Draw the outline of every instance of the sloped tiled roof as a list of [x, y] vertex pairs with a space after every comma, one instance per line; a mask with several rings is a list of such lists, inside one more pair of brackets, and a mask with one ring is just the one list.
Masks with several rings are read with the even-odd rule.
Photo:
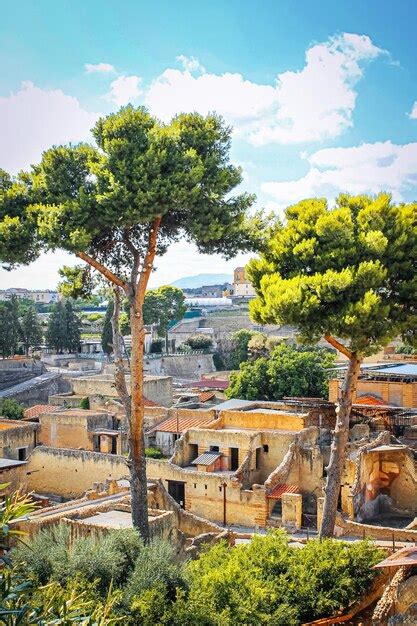
[[39, 404], [28, 408], [24, 410], [24, 418], [28, 418], [31, 419], [39, 417], [42, 414], [48, 412], [56, 411], [61, 410], [59, 406], [47, 404]]
[[280, 484], [278, 485], [277, 485], [269, 492], [267, 497], [273, 499], [281, 499], [282, 495], [285, 493], [299, 493], [299, 487], [296, 485]]
[[225, 390], [229, 385], [228, 381], [219, 379], [202, 379], [204, 380], [194, 381], [186, 384], [185, 386], [191, 389], [195, 388], [204, 389], [212, 389]]
[[216, 397], [214, 391], [204, 391], [199, 394], [199, 398], [200, 402], [206, 402]]
[[168, 418], [153, 428], [150, 432], [170, 432], [172, 433], [183, 432], [191, 428], [199, 427], [213, 420], [214, 419], [212, 415], [193, 415], [195, 416], [183, 417], [178, 417], [178, 422], [176, 416]]
[[144, 406], [147, 407], [158, 407], [161, 405], [159, 405], [155, 402], [154, 401], [149, 399], [144, 396]]
[[357, 398], [354, 402], [354, 404], [364, 405], [383, 406], [385, 405], [385, 402], [379, 399], [372, 395], [365, 395]]

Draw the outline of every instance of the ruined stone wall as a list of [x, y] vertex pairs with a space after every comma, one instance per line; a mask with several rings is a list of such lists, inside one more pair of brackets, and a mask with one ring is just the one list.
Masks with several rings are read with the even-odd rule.
[[292, 413], [281, 413], [277, 412], [271, 413], [259, 409], [250, 411], [232, 411], [230, 410], [220, 411], [220, 416], [222, 419], [225, 428], [243, 428], [255, 430], [278, 429], [293, 431], [298, 431], [304, 428], [305, 424], [305, 415], [299, 415]]
[[38, 424], [32, 423], [27, 423], [16, 420], [0, 420], [0, 457], [8, 459], [13, 459], [18, 460], [18, 448], [27, 448], [27, 455], [32, 451], [36, 444], [36, 440], [37, 432], [39, 428]]
[[[98, 376], [91, 376], [79, 377], [72, 379], [72, 387], [73, 391], [76, 395], [85, 396], [99, 395], [114, 398], [119, 397], [115, 388], [114, 377], [111, 375], [102, 375]], [[173, 402], [173, 395], [172, 378], [168, 376], [146, 376], [144, 382], [144, 394], [146, 398], [162, 406], [170, 407]], [[129, 377], [127, 377], [127, 382], [129, 385]]]
[[226, 518], [227, 524], [236, 524], [248, 526], [265, 526], [267, 514], [266, 492], [264, 488], [249, 490], [241, 489], [240, 483], [227, 475], [216, 474], [179, 468], [169, 462], [147, 459], [147, 466], [148, 478], [161, 479], [167, 490], [169, 480], [185, 482], [185, 510], [218, 523], [223, 523], [224, 484], [226, 484]]
[[112, 428], [112, 418], [110, 414], [105, 412], [97, 413], [93, 411], [80, 409], [74, 410], [75, 409], [53, 413], [46, 413], [40, 416], [40, 423], [41, 427], [39, 437], [40, 443], [45, 446], [68, 448], [82, 448], [90, 450], [93, 448], [93, 444], [91, 430], [95, 428]]
[[6, 468], [0, 469], [0, 484], [7, 485], [2, 492], [3, 493], [9, 494], [19, 490], [23, 492], [27, 492], [27, 467], [25, 463], [16, 467]]
[[28, 473], [28, 489], [42, 494], [55, 494], [65, 498], [79, 498], [97, 482], [103, 482], [108, 478], [119, 479], [128, 477], [129, 473], [125, 457], [81, 450], [72, 450], [60, 448], [51, 448], [40, 446], [32, 452], [27, 467]]

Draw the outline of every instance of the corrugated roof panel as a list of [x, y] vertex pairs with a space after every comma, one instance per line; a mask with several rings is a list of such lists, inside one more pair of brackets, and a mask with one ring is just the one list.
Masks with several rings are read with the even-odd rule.
[[209, 466], [211, 465], [218, 459], [222, 456], [222, 454], [217, 452], [205, 452], [198, 457], [190, 464], [195, 465], [200, 465]]

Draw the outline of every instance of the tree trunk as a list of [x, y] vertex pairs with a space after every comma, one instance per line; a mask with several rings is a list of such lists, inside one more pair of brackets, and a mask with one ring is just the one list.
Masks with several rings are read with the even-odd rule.
[[333, 536], [334, 529], [342, 476], [348, 442], [349, 430], [349, 423], [353, 397], [360, 371], [361, 359], [356, 353], [351, 353], [348, 366], [342, 386], [340, 398], [337, 409], [336, 424], [331, 447], [331, 451], [329, 464], [327, 468], [327, 477], [325, 491], [325, 497], [322, 521], [320, 532], [320, 537], [329, 537]]
[[129, 459], [131, 478], [131, 497], [132, 519], [134, 527], [138, 529], [144, 542], [149, 542], [149, 532], [147, 498], [146, 459], [145, 457], [143, 424], [144, 420], [143, 385], [144, 376], [143, 371], [144, 339], [145, 332], [143, 323], [142, 306], [139, 295], [131, 299], [130, 306], [131, 335], [132, 339], [131, 366], [131, 411], [129, 435]]
[[115, 286], [113, 291], [114, 293], [114, 307], [111, 321], [112, 329], [112, 343], [115, 368], [115, 385], [119, 398], [122, 403], [125, 412], [127, 423], [130, 424], [131, 408], [131, 398], [127, 387], [123, 359], [121, 339], [119, 324], [121, 300], [121, 291], [119, 287]]

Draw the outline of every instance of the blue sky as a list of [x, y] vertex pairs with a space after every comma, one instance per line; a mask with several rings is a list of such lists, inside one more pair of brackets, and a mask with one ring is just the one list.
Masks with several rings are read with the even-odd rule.
[[[32, 164], [49, 145], [89, 139], [89, 130], [97, 118], [129, 102], [146, 105], [163, 120], [182, 110], [219, 111], [234, 128], [232, 157], [244, 170], [243, 188], [258, 194], [258, 204], [279, 213], [287, 205], [308, 196], [325, 196], [331, 201], [339, 192], [372, 193], [387, 189], [397, 201], [413, 201], [417, 195], [417, 93], [416, 44], [417, 3], [413, 1], [307, 1], [281, 0], [140, 1], [54, 1], [3, 3], [0, 25], [0, 167], [15, 172]], [[189, 246], [180, 242], [160, 260], [152, 284], [162, 284], [191, 273], [227, 271], [246, 260], [243, 256], [226, 263], [219, 257], [200, 256]], [[0, 286], [55, 287], [58, 267], [70, 257], [59, 252], [8, 274], [0, 270]]]

